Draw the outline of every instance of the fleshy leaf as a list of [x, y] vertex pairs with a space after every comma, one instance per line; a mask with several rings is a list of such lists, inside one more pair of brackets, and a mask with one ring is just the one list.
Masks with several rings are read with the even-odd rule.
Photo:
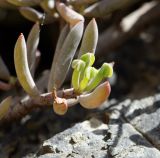
[[56, 20], [53, 16], [46, 14], [40, 12], [35, 9], [34, 9], [30, 7], [20, 7], [19, 10], [22, 15], [27, 19], [34, 22], [37, 22], [45, 24], [51, 23], [55, 21]]
[[41, 13], [38, 11], [32, 8], [28, 7], [21, 7], [20, 9], [20, 13], [26, 18], [29, 20], [33, 21], [34, 22], [35, 22], [40, 21], [38, 22], [42, 21], [43, 17], [43, 13]]
[[27, 51], [28, 63], [30, 70], [33, 69], [35, 68], [33, 66], [35, 65], [36, 55], [37, 49], [39, 42], [39, 38], [40, 28], [38, 23], [36, 23], [32, 28], [28, 36], [27, 41]]
[[26, 44], [23, 34], [21, 34], [18, 39], [15, 45], [14, 52], [14, 62], [17, 75], [19, 81], [24, 90], [31, 96], [34, 97], [39, 96], [39, 92], [35, 84], [30, 72], [28, 64], [27, 55], [27, 51]]
[[38, 4], [35, 2], [36, 1], [31, 0], [8, 0], [6, 1], [14, 5], [19, 6], [33, 6]]
[[55, 68], [57, 64], [57, 59], [59, 58], [61, 49], [67, 35], [69, 31], [69, 28], [67, 24], [62, 30], [59, 37], [56, 48], [52, 64], [51, 69], [49, 80], [48, 85], [48, 91], [51, 91], [53, 87], [53, 83], [54, 75], [56, 74], [55, 70], [56, 72], [56, 68]]
[[102, 80], [106, 78], [111, 77], [113, 73], [113, 69], [112, 64], [104, 63], [98, 71], [97, 75], [91, 80], [85, 89], [85, 91], [90, 91], [94, 89], [95, 87], [99, 85]]
[[82, 36], [83, 30], [83, 22], [80, 22], [77, 24], [71, 29], [66, 38], [59, 53], [55, 67], [52, 68], [54, 69], [52, 75], [51, 77], [50, 75], [50, 80], [48, 88], [49, 91], [52, 90], [53, 87], [58, 88], [60, 88], [64, 81], [70, 67], [71, 62], [79, 44]]
[[78, 60], [74, 60], [72, 63], [72, 68], [74, 68], [74, 70], [72, 76], [72, 85], [75, 91], [78, 92], [80, 80], [81, 75], [85, 69], [86, 64], [85, 63], [84, 61], [77, 59]]
[[90, 66], [85, 69], [83, 78], [80, 83], [79, 90], [80, 92], [84, 92], [83, 91], [86, 87], [90, 79], [91, 75], [91, 67]]
[[54, 54], [54, 58], [52, 63], [51, 72], [51, 77], [52, 75], [52, 74], [55, 69], [54, 68], [57, 62], [58, 57], [59, 57], [62, 46], [67, 35], [69, 31], [69, 28], [67, 24], [62, 30], [59, 37], [56, 47], [55, 53]]
[[80, 14], [68, 7], [63, 3], [57, 2], [56, 5], [57, 9], [60, 14], [64, 19], [65, 20], [69, 23], [71, 27], [72, 27], [78, 23], [78, 22], [83, 21], [84, 21], [84, 17]]
[[93, 109], [99, 107], [109, 96], [111, 90], [110, 85], [108, 81], [105, 82], [101, 84], [92, 92], [88, 94], [80, 95], [79, 100], [80, 104], [85, 108], [89, 109]]
[[87, 63], [85, 64], [88, 66], [92, 66], [94, 64], [95, 58], [94, 54], [90, 53], [86, 53], [84, 54], [79, 58], [82, 60]]
[[111, 62], [111, 64], [109, 63], [104, 63], [101, 68], [101, 71], [100, 72], [103, 77], [109, 77], [107, 78], [112, 77], [113, 73], [113, 67]]
[[83, 71], [83, 69], [86, 64], [85, 62], [79, 59], [74, 59], [76, 60], [73, 60], [72, 64], [72, 68], [77, 70], [78, 71]]
[[98, 31], [97, 24], [94, 18], [93, 18], [88, 25], [85, 30], [84, 35], [82, 41], [82, 42], [79, 53], [78, 58], [80, 58], [83, 54], [87, 52], [94, 53], [95, 53], [96, 48], [98, 39]]
[[97, 75], [98, 71], [96, 68], [92, 67], [90, 67], [90, 74], [91, 72], [90, 77], [91, 79], [95, 77]]

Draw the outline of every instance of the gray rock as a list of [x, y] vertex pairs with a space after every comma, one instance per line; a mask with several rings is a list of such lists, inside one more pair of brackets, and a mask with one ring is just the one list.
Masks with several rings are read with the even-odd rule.
[[[144, 137], [154, 145], [152, 146], [154, 146], [160, 150], [160, 95], [157, 94], [157, 95], [149, 97], [144, 98], [140, 100], [129, 101], [129, 100], [122, 103], [117, 106], [118, 109], [124, 118], [138, 131], [143, 134]], [[135, 137], [130, 138], [133, 139], [135, 139]]]
[[124, 119], [120, 117], [121, 115], [119, 111], [113, 111], [110, 117], [111, 119], [108, 126], [109, 126], [109, 131], [111, 134], [111, 139], [110, 139], [107, 141], [108, 147], [109, 152], [112, 157], [117, 158], [159, 158], [160, 156], [160, 152], [147, 140], [129, 123], [127, 123]]
[[[37, 155], [37, 157], [42, 158], [66, 158], [64, 157], [73, 158], [108, 158], [112, 157], [117, 158], [160, 158], [160, 152], [138, 132], [133, 126], [128, 123], [126, 123], [123, 119], [119, 117], [120, 115], [119, 111], [115, 111], [111, 113], [110, 118], [111, 118], [108, 125], [97, 119], [93, 118], [87, 121], [77, 124], [71, 128], [63, 132], [56, 135], [50, 139], [44, 142], [42, 146]], [[133, 137], [137, 135], [138, 139], [133, 140], [129, 138]]]
[[[160, 95], [156, 95], [139, 100], [126, 100], [118, 104], [114, 103], [111, 107], [108, 103], [101, 108], [102, 112], [97, 115], [92, 114], [92, 119], [79, 123], [65, 131], [60, 133], [45, 141], [35, 157], [42, 158], [93, 158], [160, 158], [160, 108]], [[109, 120], [102, 121], [103, 116], [109, 116]], [[105, 107], [107, 108], [107, 112], [105, 112]]]
[[58, 158], [63, 158], [67, 157], [69, 158], [73, 157], [80, 158], [82, 157], [87, 158], [94, 158], [92, 157], [100, 158], [107, 157], [107, 144], [104, 139], [106, 135], [108, 130], [108, 126], [100, 121], [94, 118], [88, 121], [85, 121], [82, 123], [77, 124], [73, 127], [63, 132], [56, 135], [50, 139], [44, 142], [43, 145], [39, 151], [37, 155], [41, 158], [47, 157]]

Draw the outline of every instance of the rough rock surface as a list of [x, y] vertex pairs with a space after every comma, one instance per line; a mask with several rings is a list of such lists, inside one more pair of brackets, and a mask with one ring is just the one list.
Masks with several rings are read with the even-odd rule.
[[106, 104], [100, 113], [93, 115], [91, 119], [78, 124], [60, 133], [45, 141], [40, 149], [34, 156], [40, 158], [48, 158], [46, 157], [59, 158], [71, 157], [78, 158], [116, 158], [160, 158], [160, 108], [160, 95], [156, 95], [139, 100], [126, 100], [118, 104], [111, 105], [108, 108]]
[[108, 127], [107, 125], [98, 120], [93, 118], [89, 121], [85, 121], [82, 123], [80, 123], [69, 129], [61, 133], [56, 135], [52, 138], [44, 142], [43, 145], [37, 155], [41, 155], [39, 156], [40, 158], [51, 157], [59, 158], [66, 157], [70, 158], [73, 157], [86, 157], [90, 158], [94, 157], [98, 158], [102, 157], [106, 157], [107, 153], [106, 154], [107, 146], [105, 139], [107, 133]]
[[[121, 103], [115, 107], [120, 111], [122, 117], [128, 122], [138, 131], [149, 141], [157, 148], [160, 150], [160, 94], [158, 94], [156, 95], [144, 98], [140, 100], [133, 100], [135, 101], [128, 100], [124, 101], [126, 102]], [[134, 141], [137, 137], [137, 139], [139, 138], [135, 135], [136, 136], [130, 138]]]
[[157, 149], [140, 133], [129, 123], [125, 121], [126, 120], [120, 117], [117, 117], [118, 115], [121, 116], [120, 115], [119, 111], [115, 111], [112, 115], [111, 117], [111, 121], [109, 123], [109, 130], [111, 134], [111, 139], [107, 141], [107, 143], [109, 147], [108, 149], [111, 156], [111, 157], [118, 158], [156, 158], [160, 157], [160, 151]]
[[43, 145], [35, 156], [40, 158], [49, 157], [56, 158], [69, 157], [82, 158], [80, 157], [89, 158], [124, 158], [160, 158], [159, 143], [159, 134], [160, 110], [158, 110], [159, 100], [160, 102], [160, 95], [150, 97], [139, 100], [133, 100], [135, 101], [128, 100], [107, 108], [111, 112], [107, 113], [101, 113], [101, 115], [105, 115], [106, 119], [109, 114], [109, 121], [103, 120], [99, 118], [93, 118], [87, 121], [82, 122], [77, 124], [71, 128], [63, 132], [56, 135], [43, 143]]

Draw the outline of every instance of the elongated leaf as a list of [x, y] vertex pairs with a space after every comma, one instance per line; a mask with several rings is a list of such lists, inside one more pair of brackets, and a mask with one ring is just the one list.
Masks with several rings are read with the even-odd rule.
[[41, 53], [38, 49], [35, 54], [35, 61], [32, 66], [31, 65], [30, 71], [32, 75], [33, 78], [35, 73], [35, 72], [39, 64], [41, 57]]
[[9, 81], [10, 77], [10, 73], [3, 60], [0, 55], [0, 79], [2, 79], [8, 81]]
[[[10, 3], [9, 3], [5, 0], [0, 0], [0, 4], [1, 8], [6, 9], [15, 9], [16, 7], [16, 6]], [[5, 11], [6, 11], [6, 10], [5, 9]]]
[[68, 7], [63, 3], [61, 3], [57, 2], [56, 5], [57, 9], [59, 13], [64, 19], [65, 21], [69, 23], [71, 27], [72, 27], [78, 23], [80, 21], [84, 21], [84, 17], [80, 14]]
[[14, 59], [15, 67], [18, 79], [21, 85], [26, 92], [31, 96], [35, 97], [39, 95], [39, 92], [35, 84], [30, 72], [27, 59], [27, 50], [25, 40], [23, 34], [21, 34], [18, 39], [15, 46], [14, 53]]
[[70, 31], [65, 40], [63, 44], [60, 52], [59, 53], [58, 57], [56, 61], [56, 63], [52, 70], [52, 72], [50, 76], [48, 87], [48, 90], [51, 91], [53, 87], [58, 88], [60, 88], [64, 81], [69, 69], [71, 62], [76, 51], [82, 36], [84, 23], [82, 22], [80, 22], [74, 26]]
[[85, 16], [94, 17], [102, 17], [106, 16], [115, 11], [121, 9], [125, 8], [134, 4], [135, 3], [139, 2], [141, 0], [104, 0], [100, 1], [90, 6], [84, 10], [84, 14]]
[[28, 64], [30, 69], [30, 71], [33, 66], [35, 62], [37, 49], [39, 42], [39, 40], [40, 28], [38, 23], [36, 23], [32, 28], [27, 39], [27, 50]]
[[97, 87], [96, 88], [94, 91], [88, 94], [80, 95], [79, 100], [80, 104], [85, 108], [90, 109], [98, 108], [104, 101], [106, 101], [110, 94], [111, 90], [111, 89], [110, 85], [108, 81], [105, 82], [101, 84]]
[[20, 9], [20, 13], [26, 18], [29, 20], [34, 21], [32, 22], [42, 21], [43, 15], [43, 13], [41, 13], [34, 9], [29, 7], [21, 7]]
[[69, 28], [67, 24], [62, 30], [59, 37], [56, 48], [55, 52], [54, 57], [51, 68], [50, 76], [48, 84], [48, 89], [53, 88], [52, 85], [53, 87], [52, 81], [53, 83], [53, 77], [55, 74], [55, 70], [57, 69], [55, 69], [57, 62], [57, 60], [60, 54], [60, 51], [64, 42], [65, 39], [69, 31]]
[[34, 22], [44, 23], [45, 24], [54, 22], [56, 20], [53, 16], [46, 14], [45, 15], [42, 13], [38, 11], [37, 10], [30, 7], [21, 7], [19, 10], [22, 15], [27, 19]]
[[[120, 26], [122, 27], [124, 32], [126, 32], [130, 31], [130, 30], [135, 23], [136, 23], [139, 18], [136, 17], [140, 17], [144, 15], [146, 14], [144, 13], [146, 13], [152, 8], [156, 6], [158, 2], [156, 1], [152, 1], [147, 3], [146, 3], [136, 10], [128, 15], [122, 19]], [[141, 22], [141, 19], [140, 20]]]
[[93, 53], [95, 53], [96, 48], [98, 39], [98, 31], [97, 24], [94, 18], [93, 18], [88, 25], [85, 30], [84, 35], [82, 41], [82, 42], [79, 53], [78, 57], [80, 58], [83, 54], [88, 52]]
[[0, 120], [3, 118], [8, 111], [12, 103], [12, 99], [13, 100], [11, 96], [10, 96], [6, 98], [0, 103]]
[[100, 83], [103, 79], [112, 77], [113, 73], [113, 67], [112, 63], [104, 63], [98, 71], [95, 77], [91, 79], [86, 88], [85, 87], [85, 91], [89, 91], [93, 90], [96, 86], [100, 84]]
[[17, 6], [33, 6], [38, 4], [34, 1], [32, 0], [31, 0], [8, 0], [6, 1]]
[[53, 64], [56, 63], [57, 60], [60, 53], [60, 51], [65, 40], [65, 38], [66, 38], [69, 31], [69, 27], [67, 24], [62, 30], [59, 37], [56, 47], [55, 54], [54, 55]]

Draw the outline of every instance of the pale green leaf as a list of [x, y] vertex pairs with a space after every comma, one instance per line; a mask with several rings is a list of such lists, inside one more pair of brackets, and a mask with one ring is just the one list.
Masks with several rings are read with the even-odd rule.
[[85, 30], [84, 35], [82, 41], [82, 42], [79, 53], [78, 58], [80, 58], [83, 54], [87, 52], [94, 53], [95, 53], [98, 39], [98, 31], [97, 24], [94, 18], [93, 18], [87, 26]]
[[29, 95], [34, 97], [39, 96], [39, 92], [35, 84], [30, 72], [28, 64], [27, 55], [27, 51], [26, 44], [23, 34], [21, 34], [18, 39], [15, 45], [14, 52], [14, 62], [17, 75], [18, 79], [20, 83], [23, 88]]

